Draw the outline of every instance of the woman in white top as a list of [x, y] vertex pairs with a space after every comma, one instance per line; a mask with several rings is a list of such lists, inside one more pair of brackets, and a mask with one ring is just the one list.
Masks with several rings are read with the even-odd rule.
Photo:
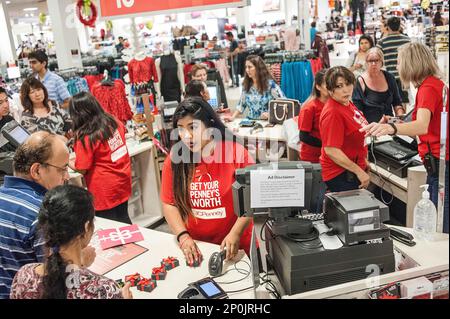
[[369, 36], [365, 35], [362, 35], [359, 40], [359, 50], [352, 53], [349, 58], [347, 62], [346, 67], [350, 69], [354, 74], [356, 78], [362, 75], [366, 70], [366, 57], [368, 52], [374, 45], [373, 39]]

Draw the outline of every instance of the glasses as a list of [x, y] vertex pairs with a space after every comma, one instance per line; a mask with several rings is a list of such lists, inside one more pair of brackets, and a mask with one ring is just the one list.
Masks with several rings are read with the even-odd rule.
[[377, 60], [367, 60], [366, 62], [369, 64], [376, 64], [380, 62], [382, 60], [379, 59], [375, 59]]
[[42, 165], [49, 166], [57, 169], [59, 173], [63, 175], [68, 173], [69, 171], [69, 166], [68, 164], [63, 167], [61, 167], [48, 163], [42, 163]]

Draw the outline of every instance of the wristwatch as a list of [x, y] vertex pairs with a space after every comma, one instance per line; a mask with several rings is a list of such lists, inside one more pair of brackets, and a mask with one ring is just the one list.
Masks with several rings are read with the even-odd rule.
[[388, 135], [392, 136], [396, 135], [398, 130], [395, 124], [393, 123], [388, 123], [388, 125], [389, 125], [394, 129], [394, 133], [392, 134], [390, 134]]

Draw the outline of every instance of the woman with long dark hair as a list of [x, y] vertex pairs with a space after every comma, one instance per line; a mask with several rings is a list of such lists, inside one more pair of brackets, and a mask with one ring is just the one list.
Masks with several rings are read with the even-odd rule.
[[29, 132], [33, 133], [37, 131], [46, 131], [55, 134], [62, 135], [66, 135], [70, 129], [70, 122], [69, 118], [65, 112], [61, 111], [57, 103], [49, 99], [48, 92], [45, 86], [40, 81], [33, 77], [30, 77], [23, 82], [20, 91], [20, 95], [21, 103], [24, 109], [21, 123]]
[[251, 219], [243, 217], [238, 218], [234, 213], [233, 203], [232, 186], [235, 180], [235, 170], [255, 163], [244, 147], [235, 141], [232, 133], [226, 129], [224, 125], [210, 105], [201, 98], [187, 98], [177, 108], [173, 117], [173, 125], [176, 135], [176, 142], [172, 148], [171, 154], [164, 163], [161, 196], [165, 218], [176, 237], [188, 263], [201, 260], [201, 253], [194, 240], [199, 240], [221, 245], [221, 249], [226, 248], [226, 259], [232, 259], [240, 247], [249, 253], [252, 225]]
[[89, 93], [82, 92], [74, 96], [69, 103], [69, 112], [73, 122], [73, 130], [75, 138], [74, 150], [76, 154], [76, 160], [70, 164], [72, 168], [84, 175], [88, 189], [94, 196], [95, 200], [94, 204], [97, 216], [125, 223], [131, 224], [128, 212], [128, 200], [131, 194], [131, 163], [126, 144], [124, 125], [112, 116], [104, 111], [96, 99]]
[[44, 199], [39, 213], [38, 222], [39, 227], [45, 239], [49, 254], [43, 264], [28, 264], [22, 267], [16, 275], [13, 281], [10, 295], [11, 299], [113, 299], [132, 298], [129, 284], [122, 289], [112, 280], [92, 272], [85, 268], [82, 263], [82, 249], [88, 245], [93, 235], [95, 210], [93, 204], [93, 197], [87, 190], [71, 185], [57, 186], [48, 192]]
[[245, 66], [246, 70], [245, 76], [243, 84], [244, 88], [235, 112], [229, 120], [231, 121], [248, 109], [248, 118], [253, 119], [268, 119], [268, 106], [270, 101], [279, 98], [284, 98], [284, 94], [279, 86], [274, 81], [266, 65], [261, 57], [255, 55], [251, 55], [247, 57]]

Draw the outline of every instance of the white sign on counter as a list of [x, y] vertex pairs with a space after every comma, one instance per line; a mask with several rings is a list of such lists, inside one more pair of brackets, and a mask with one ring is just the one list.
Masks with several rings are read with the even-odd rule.
[[304, 207], [305, 193], [305, 173], [304, 169], [297, 169], [293, 170], [258, 170], [252, 171], [250, 176], [251, 200], [251, 208], [265, 208], [298, 207]]

